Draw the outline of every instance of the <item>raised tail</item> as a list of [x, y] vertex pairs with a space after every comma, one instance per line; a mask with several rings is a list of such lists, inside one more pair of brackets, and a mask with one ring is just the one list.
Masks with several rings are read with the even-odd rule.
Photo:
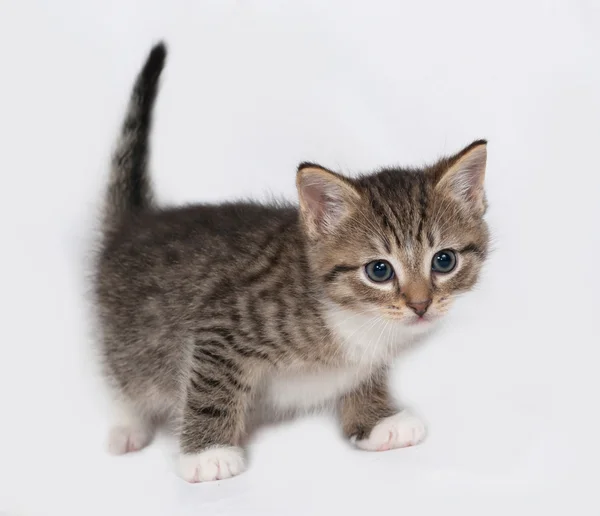
[[105, 201], [103, 227], [105, 234], [115, 229], [124, 218], [141, 212], [153, 206], [151, 183], [148, 172], [149, 140], [153, 108], [157, 94], [159, 78], [165, 63], [167, 52], [165, 46], [162, 42], [153, 47], [143, 67], [136, 80], [130, 99], [126, 115], [115, 151], [112, 158], [110, 178]]

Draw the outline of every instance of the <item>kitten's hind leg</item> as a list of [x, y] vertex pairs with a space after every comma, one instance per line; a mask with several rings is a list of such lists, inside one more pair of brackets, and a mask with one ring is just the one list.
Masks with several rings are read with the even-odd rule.
[[109, 453], [113, 455], [120, 455], [140, 450], [145, 447], [151, 442], [155, 431], [154, 424], [139, 413], [135, 409], [131, 404], [123, 400], [116, 400], [114, 404], [113, 424], [109, 432], [107, 448]]

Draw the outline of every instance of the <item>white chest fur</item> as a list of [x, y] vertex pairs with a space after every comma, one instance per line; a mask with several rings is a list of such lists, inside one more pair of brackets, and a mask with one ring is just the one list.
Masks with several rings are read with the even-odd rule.
[[312, 407], [326, 405], [352, 389], [367, 378], [373, 369], [385, 363], [390, 363], [400, 350], [409, 343], [422, 331], [408, 327], [397, 321], [387, 320], [377, 315], [367, 314], [357, 314], [332, 306], [327, 313], [327, 320], [337, 339], [341, 354], [346, 364], [343, 368], [316, 371], [306, 370], [281, 372], [270, 379], [265, 390], [264, 401], [267, 407], [282, 411], [299, 409], [306, 410]]
[[325, 313], [328, 324], [337, 337], [342, 352], [348, 361], [360, 368], [372, 369], [373, 367], [383, 363], [389, 363], [398, 353], [401, 349], [411, 343], [415, 337], [422, 334], [428, 330], [428, 325], [420, 326], [408, 326], [397, 320], [387, 319], [373, 312], [369, 313], [356, 313], [331, 304]]
[[267, 386], [264, 401], [271, 408], [282, 411], [293, 410], [307, 410], [313, 407], [323, 406], [336, 399], [341, 395], [350, 390], [366, 377], [366, 372], [355, 368], [325, 370], [314, 372], [309, 371], [303, 372], [291, 372], [281, 373], [270, 379]]

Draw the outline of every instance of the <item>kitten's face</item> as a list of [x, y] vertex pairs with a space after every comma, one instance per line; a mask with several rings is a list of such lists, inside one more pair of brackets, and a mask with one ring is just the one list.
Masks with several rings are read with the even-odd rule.
[[421, 330], [442, 317], [448, 310], [456, 296], [471, 289], [476, 282], [488, 248], [488, 230], [483, 218], [485, 203], [482, 184], [485, 167], [485, 143], [478, 141], [457, 155], [422, 171], [387, 170], [351, 181], [313, 166], [300, 168], [301, 203], [304, 224], [310, 237], [312, 266], [322, 279], [326, 296], [338, 306], [358, 313], [370, 313]]

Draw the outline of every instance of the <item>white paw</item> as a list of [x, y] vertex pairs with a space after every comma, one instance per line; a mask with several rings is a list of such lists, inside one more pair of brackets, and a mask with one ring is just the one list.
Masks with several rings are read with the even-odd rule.
[[152, 438], [152, 434], [149, 430], [136, 426], [115, 426], [109, 431], [108, 446], [108, 452], [114, 455], [119, 455], [140, 450], [149, 444]]
[[421, 420], [409, 412], [404, 410], [379, 422], [372, 430], [368, 438], [354, 441], [356, 446], [362, 449], [372, 451], [383, 451], [416, 445], [422, 441], [426, 434], [425, 426]]
[[243, 450], [238, 447], [219, 447], [212, 448], [196, 454], [182, 454], [180, 457], [180, 474], [184, 480], [194, 483], [218, 480], [229, 478], [237, 475], [244, 471], [245, 465]]

